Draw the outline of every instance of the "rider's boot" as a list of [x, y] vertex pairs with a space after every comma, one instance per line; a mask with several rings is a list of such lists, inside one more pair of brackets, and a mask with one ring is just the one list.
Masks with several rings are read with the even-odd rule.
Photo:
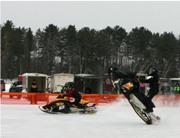
[[158, 120], [160, 120], [160, 117], [155, 115], [153, 112], [150, 112], [149, 115]]

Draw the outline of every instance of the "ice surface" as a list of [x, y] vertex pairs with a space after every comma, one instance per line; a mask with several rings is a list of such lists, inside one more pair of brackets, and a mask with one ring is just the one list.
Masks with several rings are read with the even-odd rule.
[[117, 102], [111, 104], [98, 106], [98, 110], [97, 114], [85, 115], [77, 113], [69, 114], [47, 114], [42, 112], [38, 109], [38, 105], [15, 105], [1, 104], [1, 137], [4, 138], [180, 138], [180, 107], [157, 107], [154, 112], [162, 118], [160, 124], [146, 125], [135, 113], [131, 107], [121, 102]]

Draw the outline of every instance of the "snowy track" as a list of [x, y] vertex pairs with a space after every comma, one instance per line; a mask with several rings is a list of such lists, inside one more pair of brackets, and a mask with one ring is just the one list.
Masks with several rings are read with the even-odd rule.
[[161, 123], [154, 125], [146, 125], [135, 113], [131, 107], [126, 105], [122, 105], [122, 103], [115, 103], [108, 105], [98, 106], [98, 113], [91, 115], [85, 115], [76, 113], [72, 114], [48, 114], [44, 113], [39, 110], [37, 105], [1, 105], [1, 137], [4, 138], [59, 138], [57, 137], [66, 138], [82, 138], [80, 137], [89, 138], [150, 138], [154, 137], [161, 138], [179, 138], [180, 134], [180, 107], [158, 107], [155, 109], [155, 113], [161, 116]]

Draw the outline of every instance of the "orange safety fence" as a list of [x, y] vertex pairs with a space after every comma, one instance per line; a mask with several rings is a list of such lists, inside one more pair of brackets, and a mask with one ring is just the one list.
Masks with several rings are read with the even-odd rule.
[[156, 106], [180, 106], [180, 94], [160, 94], [156, 95], [153, 99], [153, 102], [156, 103]]
[[[2, 92], [0, 93], [1, 97], [1, 104], [42, 104], [40, 103], [44, 104], [48, 103], [54, 100], [59, 94], [41, 93], [19, 93], [13, 92], [9, 93], [5, 92]], [[111, 94], [82, 94], [82, 98], [89, 101], [93, 103], [99, 104], [100, 103], [109, 103], [115, 100], [119, 97], [124, 97], [123, 95]]]
[[[9, 93], [5, 92], [1, 92], [0, 95], [1, 95], [0, 102], [2, 104], [46, 104], [54, 100], [60, 94], [42, 93], [19, 93], [13, 92]], [[125, 98], [123, 94], [82, 94], [82, 98], [98, 105], [100, 103], [110, 103], [116, 100], [121, 99], [125, 99]], [[180, 94], [175, 94], [167, 95], [157, 94], [153, 99], [153, 103], [154, 101], [156, 105], [160, 105], [176, 106], [180, 105]]]

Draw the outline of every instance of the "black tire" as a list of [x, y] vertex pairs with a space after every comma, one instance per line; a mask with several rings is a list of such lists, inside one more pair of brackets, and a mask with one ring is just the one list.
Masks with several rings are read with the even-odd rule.
[[152, 124], [152, 120], [148, 114], [144, 111], [135, 105], [134, 103], [130, 102], [130, 103], [132, 107], [136, 113], [145, 123], [149, 125], [150, 124]]

